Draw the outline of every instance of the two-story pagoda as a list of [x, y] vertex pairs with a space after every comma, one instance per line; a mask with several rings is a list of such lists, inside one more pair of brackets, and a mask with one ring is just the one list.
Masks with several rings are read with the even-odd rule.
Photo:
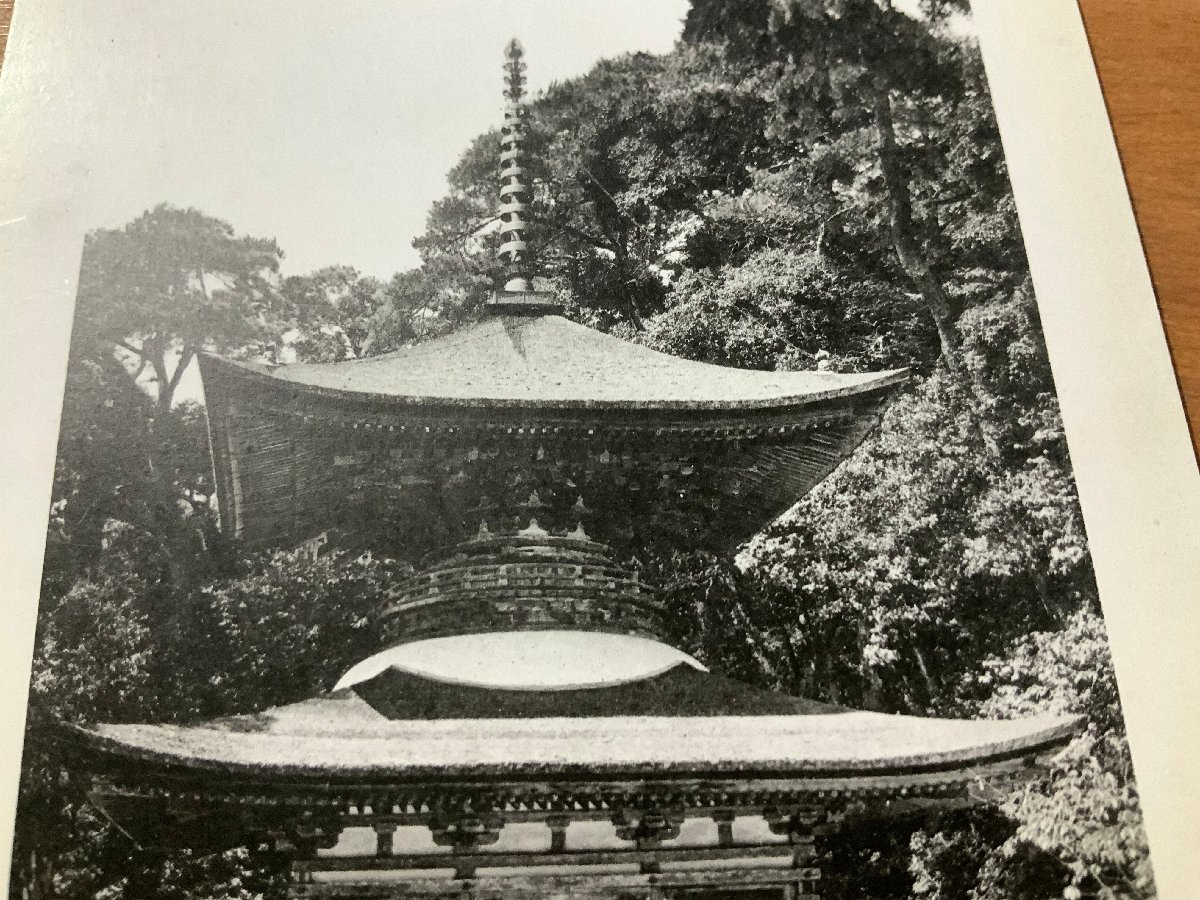
[[432, 561], [395, 590], [378, 619], [391, 648], [359, 664], [326, 694], [296, 704], [192, 726], [102, 725], [73, 733], [98, 775], [96, 801], [136, 839], [207, 850], [265, 844], [294, 853], [295, 897], [694, 897], [769, 895], [796, 900], [818, 894], [813, 831], [850, 804], [961, 801], [979, 784], [1019, 777], [1037, 757], [1062, 745], [1076, 728], [1073, 720], [953, 721], [855, 711], [752, 688], [711, 672], [665, 641], [655, 589], [622, 563], [646, 546], [735, 546], [783, 512], [855, 449], [906, 375], [745, 371], [677, 359], [574, 324], [531, 286], [524, 239], [527, 193], [521, 162], [520, 59], [511, 49], [501, 213], [510, 278], [480, 323], [382, 357], [276, 368], [205, 356], [202, 364], [223, 528], [249, 545], [274, 545], [329, 530], [349, 540], [401, 548]]

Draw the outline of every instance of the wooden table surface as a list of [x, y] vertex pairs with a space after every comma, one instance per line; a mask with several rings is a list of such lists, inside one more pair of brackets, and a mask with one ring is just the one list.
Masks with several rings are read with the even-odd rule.
[[1200, 448], [1200, 0], [1079, 0], [1131, 193], [1191, 429], [1193, 445]]

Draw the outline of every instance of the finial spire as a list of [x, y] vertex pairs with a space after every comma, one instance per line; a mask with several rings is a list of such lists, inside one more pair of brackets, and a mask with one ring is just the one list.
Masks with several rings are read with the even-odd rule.
[[488, 301], [488, 307], [494, 315], [533, 315], [562, 314], [562, 307], [551, 292], [533, 290], [533, 272], [526, 240], [527, 217], [530, 205], [530, 183], [523, 164], [527, 157], [523, 144], [526, 128], [524, 51], [518, 40], [512, 39], [506, 49], [505, 115], [502, 134], [500, 202], [499, 206], [501, 243], [498, 253], [501, 260], [507, 263], [503, 286], [494, 291]]
[[500, 205], [502, 243], [498, 255], [509, 265], [504, 291], [527, 292], [533, 290], [525, 237], [526, 219], [529, 203], [528, 188], [522, 163], [524, 155], [522, 144], [525, 127], [525, 108], [523, 103], [526, 65], [523, 61], [524, 51], [519, 41], [515, 38], [507, 45], [505, 69], [506, 75], [504, 123], [502, 137]]

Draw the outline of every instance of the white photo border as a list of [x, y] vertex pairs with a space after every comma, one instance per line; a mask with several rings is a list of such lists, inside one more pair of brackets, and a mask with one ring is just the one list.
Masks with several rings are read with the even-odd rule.
[[1200, 478], [1139, 234], [1080, 12], [1072, 0], [973, 0], [975, 20], [1014, 191], [1066, 431], [1117, 676], [1160, 896], [1167, 900], [1200, 897], [1194, 864], [1196, 810], [1200, 808], [1200, 782], [1195, 761], [1200, 735]]
[[[1200, 743], [1200, 481], [1138, 231], [1079, 10], [1072, 0], [974, 0], [975, 19], [1012, 180], [1065, 424], [1119, 681], [1160, 895], [1166, 900], [1200, 897], [1192, 856], [1200, 788], [1193, 752]], [[0, 84], [0, 419], [7, 457], [0, 483], [0, 544], [6, 564], [0, 573], [5, 624], [0, 633], [0, 782], [0, 872], [8, 871], [44, 539], [80, 250], [89, 223], [78, 221], [78, 199], [89, 189], [87, 159], [59, 171], [47, 171], [38, 148], [70, 138], [72, 123], [56, 117], [51, 98], [81, 76], [55, 55], [56, 28], [65, 20], [63, 0], [17, 4]]]

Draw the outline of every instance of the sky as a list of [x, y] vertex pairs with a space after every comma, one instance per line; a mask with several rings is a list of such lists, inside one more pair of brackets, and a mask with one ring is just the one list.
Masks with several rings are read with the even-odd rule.
[[[194, 207], [230, 222], [239, 233], [276, 238], [284, 251], [284, 274], [302, 273], [330, 264], [347, 264], [382, 278], [418, 263], [410, 241], [422, 232], [430, 204], [445, 193], [445, 175], [474, 136], [501, 121], [503, 48], [513, 35], [524, 43], [532, 90], [586, 72], [598, 59], [631, 51], [668, 52], [680, 33], [687, 0], [360, 0], [336, 3], [223, 0], [189, 4], [118, 0], [96, 3], [43, 0], [35, 12], [17, 7], [11, 61], [6, 119], [32, 123], [38, 134], [38, 168], [52, 184], [26, 185], [43, 204], [50, 194], [88, 228], [121, 226], [158, 202]], [[0, 225], [27, 212], [19, 195], [0, 202]], [[16, 77], [26, 78], [25, 90], [12, 90]]]
[[[331, 3], [314, 0], [199, 0], [195, 2], [41, 0], [17, 5], [0, 87], [0, 265], [45, 266], [46, 234], [65, 230], [76, 255], [86, 230], [120, 227], [160, 202], [193, 207], [229, 222], [239, 234], [275, 238], [283, 250], [282, 274], [301, 274], [336, 263], [385, 279], [419, 263], [411, 241], [423, 232], [428, 209], [446, 190], [445, 176], [475, 136], [502, 121], [503, 50], [514, 35], [524, 43], [531, 92], [588, 71], [599, 59], [633, 51], [669, 52], [680, 34], [688, 0], [357, 0]], [[176, 395], [180, 401], [202, 398], [200, 379], [192, 365]], [[46, 321], [54, 314], [43, 298], [30, 297]], [[907, 12], [918, 0], [897, 0]]]

